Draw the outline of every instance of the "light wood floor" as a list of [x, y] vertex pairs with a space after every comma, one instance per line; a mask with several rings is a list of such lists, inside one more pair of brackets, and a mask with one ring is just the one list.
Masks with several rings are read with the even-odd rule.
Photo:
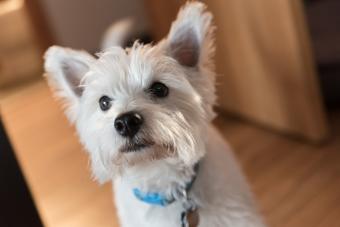
[[[43, 81], [32, 85], [22, 91], [17, 92], [1, 101], [1, 114], [32, 192], [45, 225], [51, 227], [95, 227], [118, 226], [112, 199], [110, 185], [99, 186], [90, 179], [87, 156], [77, 141], [73, 128], [69, 126], [60, 109], [60, 105], [53, 100], [49, 91]], [[269, 225], [275, 227], [340, 227], [340, 113], [336, 113], [330, 116], [330, 121], [333, 128], [333, 137], [324, 145], [312, 145], [276, 134], [232, 118], [218, 118], [215, 123], [234, 148], [255, 193], [262, 212]]]

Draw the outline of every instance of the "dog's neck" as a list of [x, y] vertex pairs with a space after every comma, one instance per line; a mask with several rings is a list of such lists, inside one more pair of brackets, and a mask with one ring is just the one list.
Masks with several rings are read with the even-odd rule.
[[130, 166], [130, 167], [124, 170], [120, 178], [121, 182], [125, 185], [132, 190], [136, 188], [144, 192], [152, 192], [161, 193], [165, 195], [172, 195], [179, 188], [184, 188], [192, 181], [193, 177], [197, 174], [195, 171], [195, 165], [203, 159], [206, 152], [206, 148], [207, 138], [202, 136], [200, 142], [201, 142], [200, 146], [197, 146], [196, 149], [201, 149], [194, 152], [197, 154], [194, 160], [192, 160], [190, 164], [186, 164], [181, 160], [177, 157], [170, 157], [162, 159], [156, 160], [150, 160], [134, 166]]
[[178, 189], [179, 187], [183, 187], [190, 182], [195, 174], [194, 165], [186, 165], [179, 161], [169, 158], [164, 160], [151, 161], [142, 165], [131, 167], [125, 171], [121, 179], [123, 183], [128, 185], [131, 189], [136, 188], [146, 192], [161, 192], [166, 195], [170, 195], [174, 193], [174, 190]]

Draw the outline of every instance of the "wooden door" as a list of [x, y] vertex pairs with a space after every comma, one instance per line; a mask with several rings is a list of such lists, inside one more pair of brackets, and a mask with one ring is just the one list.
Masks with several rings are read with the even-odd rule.
[[[265, 0], [206, 0], [209, 9], [213, 12], [217, 28], [217, 53], [216, 60], [219, 85], [218, 87], [219, 103], [223, 110], [229, 112], [237, 114], [245, 118], [281, 132], [295, 135], [306, 138], [312, 141], [321, 141], [326, 138], [328, 132], [315, 69], [307, 28], [305, 22], [302, 2], [298, 0], [277, 0], [273, 1]], [[151, 21], [156, 39], [164, 36], [176, 14], [177, 9], [186, 1], [145, 0], [151, 17]]]

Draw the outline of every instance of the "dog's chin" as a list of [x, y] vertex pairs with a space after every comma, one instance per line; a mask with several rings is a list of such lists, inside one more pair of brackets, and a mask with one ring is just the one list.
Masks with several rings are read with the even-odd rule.
[[174, 146], [170, 145], [167, 143], [157, 143], [151, 140], [140, 140], [138, 141], [128, 141], [118, 150], [120, 151], [117, 156], [117, 160], [118, 160], [116, 164], [123, 168], [135, 166], [141, 164], [149, 163], [151, 161], [165, 159], [175, 155]]

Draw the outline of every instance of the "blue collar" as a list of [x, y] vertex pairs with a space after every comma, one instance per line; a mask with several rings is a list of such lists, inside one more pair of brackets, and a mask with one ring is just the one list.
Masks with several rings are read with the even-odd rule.
[[[169, 197], [164, 194], [155, 192], [143, 192], [139, 189], [134, 187], [133, 192], [136, 198], [142, 201], [151, 205], [166, 206], [174, 202], [177, 199], [173, 196]], [[193, 185], [196, 179], [197, 174], [199, 167], [199, 163], [194, 164], [194, 171], [195, 173], [189, 182], [186, 184], [185, 189], [185, 193], [189, 192]]]

